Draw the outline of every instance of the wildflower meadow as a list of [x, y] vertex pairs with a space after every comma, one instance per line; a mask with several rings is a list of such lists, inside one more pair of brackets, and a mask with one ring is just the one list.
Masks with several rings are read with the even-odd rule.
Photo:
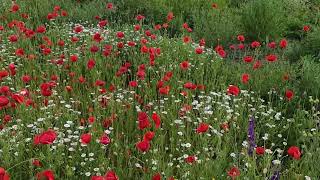
[[320, 63], [320, 0], [314, 0], [17, 0], [1, 0], [0, 5], [0, 180], [174, 180], [316, 180], [320, 179]]

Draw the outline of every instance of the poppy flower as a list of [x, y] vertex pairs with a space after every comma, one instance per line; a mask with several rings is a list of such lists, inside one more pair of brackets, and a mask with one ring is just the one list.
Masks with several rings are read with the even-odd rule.
[[243, 59], [243, 61], [247, 63], [251, 63], [253, 61], [253, 57], [251, 56], [244, 56]]
[[309, 32], [311, 28], [310, 27], [309, 25], [305, 25], [304, 27], [303, 25], [303, 31], [305, 32]]
[[1, 168], [0, 166], [0, 180], [10, 180], [10, 176], [9, 175], [2, 166]]
[[225, 58], [227, 54], [226, 54], [225, 50], [222, 49], [218, 51], [218, 55], [222, 58]]
[[18, 11], [19, 11], [20, 7], [18, 4], [14, 3], [13, 4], [11, 7], [11, 10], [10, 11], [14, 13]]
[[203, 123], [203, 122], [199, 124], [196, 130], [196, 132], [200, 134], [200, 133], [204, 133], [207, 132], [208, 128], [209, 130], [209, 125], [207, 123]]
[[139, 112], [138, 115], [138, 125], [140, 130], [142, 130], [151, 126], [151, 125], [148, 118], [147, 114], [144, 112]]
[[183, 42], [186, 43], [190, 43], [191, 41], [191, 37], [189, 36], [184, 36], [183, 38]]
[[187, 157], [186, 156], [185, 161], [186, 163], [191, 164], [195, 162], [196, 161], [196, 157], [191, 155]]
[[141, 20], [145, 19], [145, 16], [144, 16], [140, 14], [139, 13], [136, 17], [137, 22], [138, 21], [142, 21]]
[[279, 44], [279, 46], [283, 49], [285, 49], [286, 48], [288, 43], [286, 39], [282, 39]]
[[276, 43], [274, 42], [270, 42], [269, 44], [268, 42], [268, 47], [272, 49], [276, 48]]
[[162, 95], [168, 95], [170, 90], [170, 87], [168, 86], [163, 87], [159, 88], [159, 93]]
[[242, 74], [241, 79], [241, 80], [243, 84], [247, 84], [249, 80], [249, 74], [245, 73], [246, 74]]
[[237, 38], [238, 41], [243, 42], [245, 41], [245, 37], [242, 35], [238, 35]]
[[87, 63], [87, 67], [89, 70], [93, 69], [96, 63], [94, 59], [89, 59], [89, 61]]
[[81, 33], [83, 31], [83, 27], [79, 25], [78, 25], [76, 26], [75, 26], [73, 30], [74, 30], [75, 33]]
[[257, 48], [261, 46], [260, 42], [256, 41], [255, 41], [251, 43], [251, 47], [253, 48]]
[[197, 85], [192, 83], [193, 82], [188, 82], [184, 84], [184, 88], [192, 90], [195, 90], [197, 87]]
[[155, 133], [151, 131], [149, 131], [145, 133], [144, 136], [143, 140], [151, 141], [154, 137]]
[[180, 63], [180, 67], [182, 70], [186, 70], [190, 67], [190, 63], [188, 61], [184, 61]]
[[240, 90], [237, 86], [233, 85], [230, 85], [227, 90], [227, 94], [230, 95], [238, 96], [240, 92]]
[[111, 141], [107, 134], [104, 134], [100, 137], [99, 142], [100, 143], [104, 145], [106, 145], [110, 143]]
[[216, 3], [212, 3], [211, 7], [215, 9], [219, 8], [218, 7], [218, 4]]
[[87, 134], [82, 134], [80, 138], [81, 139], [81, 143], [84, 144], [89, 144], [91, 141], [91, 134], [89, 133], [85, 133]]
[[153, 113], [152, 116], [152, 120], [154, 121], [156, 128], [159, 128], [161, 124], [161, 120], [159, 115], [157, 113]]
[[116, 35], [118, 38], [124, 38], [124, 33], [120, 31], [121, 32], [117, 32]]
[[265, 152], [265, 148], [261, 147], [256, 147], [256, 154], [259, 155], [263, 155]]
[[46, 27], [43, 25], [39, 26], [38, 26], [36, 30], [37, 33], [45, 33], [46, 31]]
[[68, 16], [68, 12], [64, 10], [61, 11], [61, 16], [64, 17]]
[[167, 15], [167, 21], [169, 22], [173, 20], [174, 16], [173, 12], [169, 12]]
[[152, 180], [161, 180], [162, 178], [161, 179], [161, 174], [159, 173], [157, 173], [152, 176]]
[[106, 20], [101, 20], [103, 21], [99, 21], [98, 26], [101, 28], [107, 25], [108, 23], [108, 21]]
[[136, 144], [136, 147], [139, 151], [144, 152], [148, 151], [150, 149], [150, 145], [149, 141], [145, 140], [143, 140], [139, 142]]
[[113, 8], [113, 3], [109, 2], [110, 3], [107, 3], [106, 7], [108, 10], [112, 10], [114, 7]]
[[55, 179], [54, 174], [52, 170], [45, 170], [39, 173], [37, 173], [36, 177], [37, 175], [37, 180], [41, 180], [44, 179], [49, 180], [53, 180]]
[[130, 87], [137, 87], [138, 85], [137, 81], [130, 81], [129, 84]]
[[104, 180], [106, 179], [102, 176], [93, 176], [92, 175], [91, 180]]
[[196, 54], [202, 54], [203, 53], [203, 49], [201, 47], [197, 47], [195, 50]]
[[266, 56], [265, 59], [270, 62], [273, 62], [277, 60], [277, 56], [273, 54], [270, 54]]
[[34, 138], [34, 143], [35, 145], [44, 144], [42, 145], [48, 144], [52, 144], [56, 138], [57, 136], [56, 132], [54, 130], [48, 129], [50, 130], [45, 131], [40, 134], [36, 135]]
[[110, 170], [108, 171], [107, 171], [104, 177], [105, 179], [103, 180], [119, 180], [119, 179], [115, 172], [111, 170]]
[[255, 70], [260, 68], [261, 66], [262, 68], [262, 64], [261, 61], [256, 61], [253, 66], [254, 71]]
[[291, 90], [286, 90], [285, 93], [285, 95], [288, 101], [289, 100], [290, 101], [294, 96], [294, 92]]
[[43, 164], [39, 161], [41, 160], [35, 159], [33, 159], [32, 164], [37, 167], [41, 167], [42, 165]]
[[287, 151], [288, 155], [297, 160], [299, 160], [301, 155], [300, 149], [296, 146], [291, 146]]
[[16, 35], [10, 35], [8, 38], [10, 42], [17, 42], [18, 40], [18, 36]]
[[228, 171], [228, 175], [233, 179], [237, 178], [236, 177], [240, 176], [240, 171], [237, 167], [233, 167]]
[[9, 99], [5, 96], [0, 96], [0, 108], [2, 108], [8, 105], [9, 103]]

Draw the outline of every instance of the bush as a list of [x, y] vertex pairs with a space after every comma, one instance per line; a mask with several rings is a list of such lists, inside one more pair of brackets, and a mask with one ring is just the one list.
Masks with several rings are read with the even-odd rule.
[[274, 0], [267, 1], [265, 0], [255, 0], [247, 3], [242, 6], [241, 13], [241, 21], [243, 30], [250, 39], [251, 40], [257, 40], [264, 41], [267, 37], [271, 38], [275, 38], [283, 35], [284, 27], [284, 22], [285, 20], [282, 8], [281, 7], [281, 2]]

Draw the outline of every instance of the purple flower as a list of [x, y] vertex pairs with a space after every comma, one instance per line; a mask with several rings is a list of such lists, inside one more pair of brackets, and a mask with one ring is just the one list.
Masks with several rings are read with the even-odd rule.
[[250, 120], [249, 118], [248, 133], [248, 143], [249, 141], [248, 153], [251, 157], [252, 156], [254, 148], [255, 148], [255, 133], [254, 129], [255, 125], [255, 120], [253, 116], [251, 116]]
[[280, 175], [279, 171], [275, 171], [273, 175], [274, 176], [271, 176], [270, 180], [279, 180], [280, 179]]

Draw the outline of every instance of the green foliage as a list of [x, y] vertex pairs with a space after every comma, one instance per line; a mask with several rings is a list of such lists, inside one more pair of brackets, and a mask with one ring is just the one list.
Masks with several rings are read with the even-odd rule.
[[248, 37], [252, 40], [257, 40], [264, 41], [267, 37], [272, 38], [280, 37], [283, 33], [284, 28], [284, 21], [285, 21], [283, 12], [280, 1], [274, 0], [254, 0], [242, 5], [241, 13], [241, 21], [243, 30]]

